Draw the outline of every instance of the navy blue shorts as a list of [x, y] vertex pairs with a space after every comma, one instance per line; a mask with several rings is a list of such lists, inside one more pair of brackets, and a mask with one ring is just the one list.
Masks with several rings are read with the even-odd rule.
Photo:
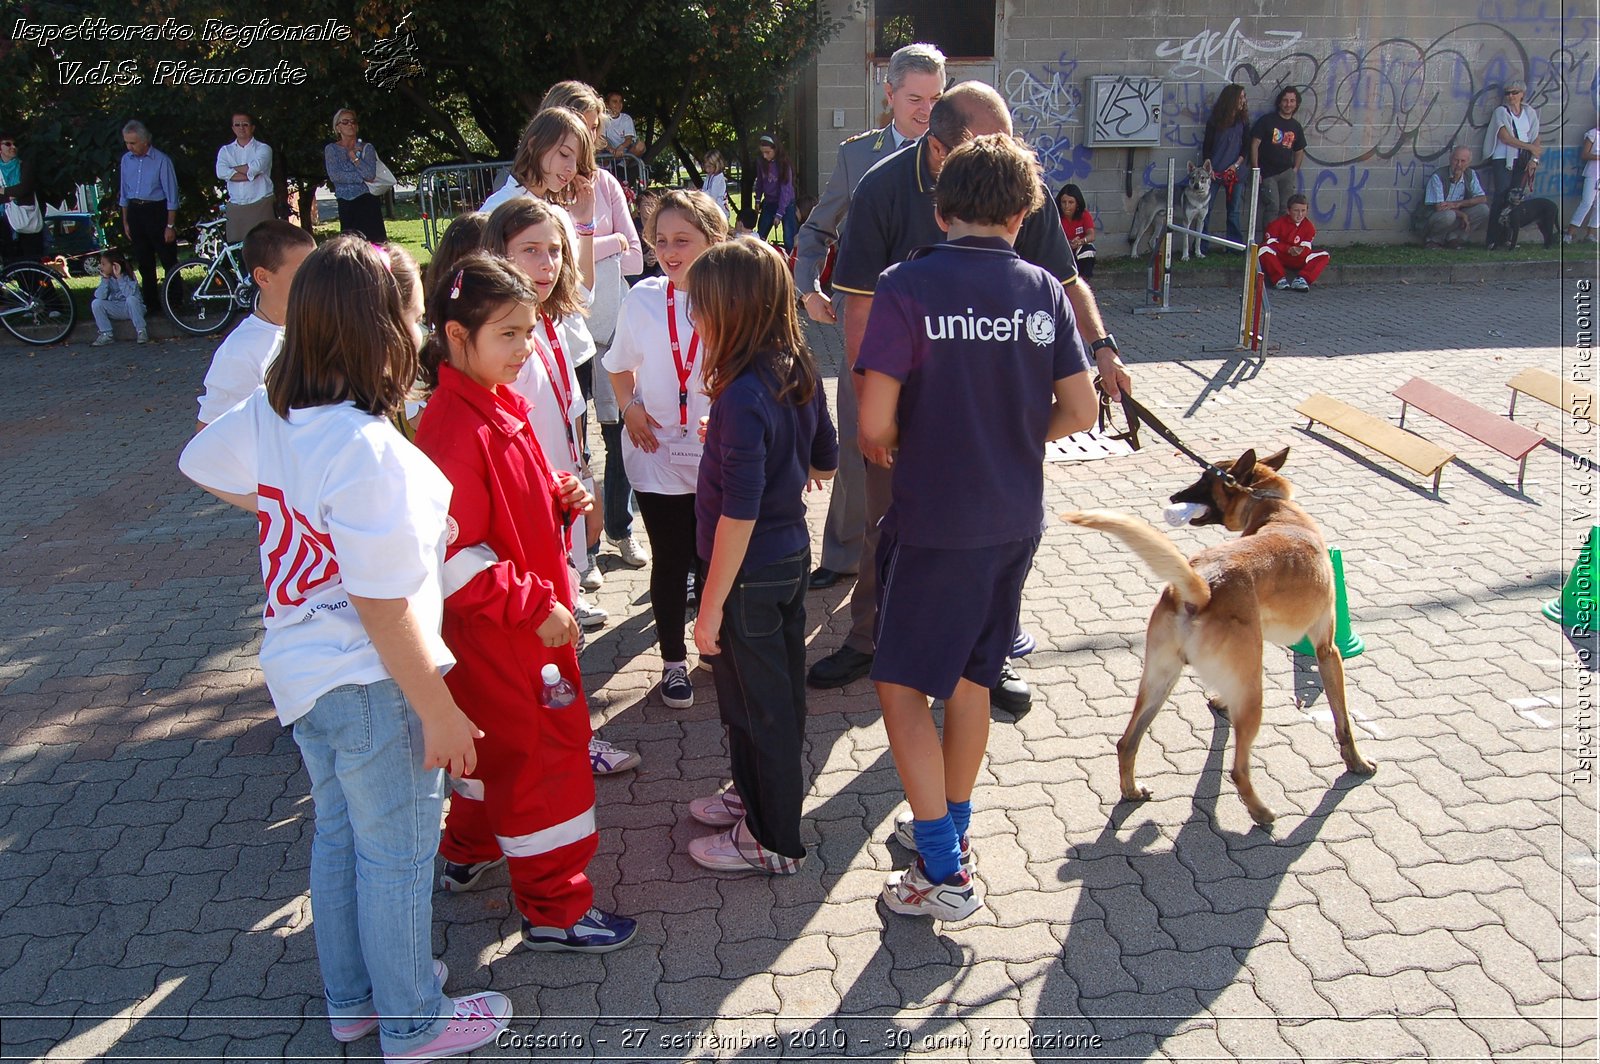
[[878, 543], [878, 611], [871, 679], [912, 688], [934, 698], [947, 699], [962, 678], [988, 690], [997, 683], [1016, 636], [1023, 585], [1039, 542], [1039, 537], [979, 548], [943, 549], [905, 545], [886, 531]]

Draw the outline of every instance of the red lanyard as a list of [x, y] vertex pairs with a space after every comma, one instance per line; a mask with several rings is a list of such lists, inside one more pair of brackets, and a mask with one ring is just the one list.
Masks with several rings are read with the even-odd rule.
[[550, 380], [565, 431], [567, 443], [575, 468], [581, 469], [583, 463], [572, 423], [570, 412], [572, 398], [569, 383], [568, 373], [563, 351], [552, 319], [547, 315], [542, 315], [547, 335], [554, 354], [555, 364], [551, 363], [542, 346], [535, 342], [535, 348]]
[[666, 290], [667, 319], [671, 349], [674, 360], [679, 386], [680, 426], [687, 430], [688, 385], [697, 355], [698, 345], [698, 331], [691, 332], [687, 361], [682, 357], [675, 313], [675, 288], [669, 280]]

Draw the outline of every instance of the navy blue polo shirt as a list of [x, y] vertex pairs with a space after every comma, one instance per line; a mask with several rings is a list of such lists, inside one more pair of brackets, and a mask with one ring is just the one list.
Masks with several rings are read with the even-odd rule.
[[748, 570], [776, 562], [809, 546], [804, 494], [809, 466], [827, 472], [838, 466], [838, 438], [820, 384], [808, 405], [796, 406], [791, 399], [777, 400], [774, 379], [764, 370], [751, 367], [733, 381], [711, 404], [695, 499], [697, 551], [702, 559], [711, 560], [717, 522], [721, 516], [756, 522], [742, 568]]
[[1063, 286], [1048, 271], [1022, 260], [1002, 238], [965, 238], [917, 250], [909, 259], [882, 272], [855, 370], [880, 372], [902, 383], [897, 412], [899, 447], [892, 470], [892, 498], [882, 526], [907, 545], [967, 550], [1037, 537], [1043, 506], [1043, 460], [1055, 382], [1087, 370], [1088, 363]]
[[[868, 297], [875, 292], [880, 274], [890, 266], [906, 260], [915, 249], [945, 242], [945, 235], [935, 219], [934, 189], [937, 182], [928, 165], [926, 137], [874, 165], [856, 187], [841, 236], [832, 281], [834, 289]], [[1077, 280], [1075, 258], [1061, 228], [1058, 210], [1047, 189], [1042, 207], [1024, 220], [1014, 248], [1019, 257], [1048, 271], [1063, 284]]]

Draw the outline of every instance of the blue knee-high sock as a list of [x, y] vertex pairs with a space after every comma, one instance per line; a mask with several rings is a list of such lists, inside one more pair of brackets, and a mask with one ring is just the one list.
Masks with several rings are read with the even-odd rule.
[[914, 820], [913, 827], [918, 851], [930, 880], [935, 883], [943, 882], [958, 871], [960, 867], [958, 835], [951, 817], [948, 813], [937, 820]]
[[947, 809], [954, 826], [958, 838], [968, 836], [972, 811], [971, 800], [960, 802], [947, 801]]

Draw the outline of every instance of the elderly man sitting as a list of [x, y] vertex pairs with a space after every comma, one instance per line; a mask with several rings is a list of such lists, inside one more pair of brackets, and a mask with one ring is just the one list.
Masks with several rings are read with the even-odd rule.
[[1433, 210], [1423, 216], [1423, 231], [1425, 246], [1432, 247], [1447, 245], [1453, 248], [1482, 237], [1489, 216], [1488, 197], [1476, 173], [1471, 167], [1471, 150], [1465, 146], [1453, 149], [1448, 170], [1442, 169], [1430, 176], [1425, 187], [1424, 204]]

